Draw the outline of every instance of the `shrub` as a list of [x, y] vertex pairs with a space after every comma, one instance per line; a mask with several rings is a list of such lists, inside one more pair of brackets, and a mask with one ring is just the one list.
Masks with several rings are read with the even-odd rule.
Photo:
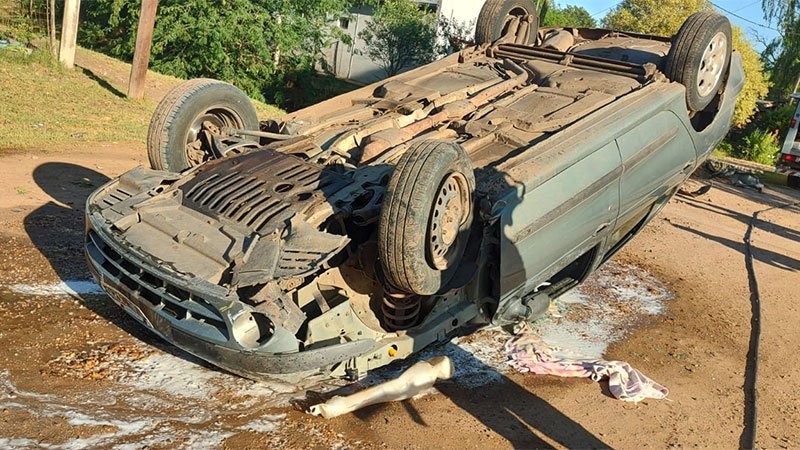
[[[150, 61], [152, 70], [182, 78], [209, 77], [233, 83], [258, 100], [274, 101], [282, 93], [267, 91], [268, 87], [285, 86], [284, 80], [296, 72], [306, 72], [321, 59], [321, 52], [332, 40], [341, 36], [341, 32], [329, 19], [345, 13], [350, 3], [346, 0], [295, 0], [290, 2], [274, 0], [160, 0]], [[123, 60], [130, 60], [133, 54], [140, 4], [140, 0], [87, 0], [83, 2], [82, 24], [79, 30], [79, 40], [81, 44]]]
[[732, 143], [726, 140], [720, 143], [715, 149], [714, 153], [724, 156], [735, 156], [735, 149]]
[[756, 126], [761, 129], [771, 131], [778, 130], [779, 141], [782, 141], [788, 131], [791, 120], [797, 107], [797, 104], [786, 104], [780, 107], [768, 110], [762, 113], [757, 115], [753, 121]]
[[768, 165], [773, 165], [780, 150], [777, 133], [761, 129], [757, 129], [744, 137], [740, 149], [740, 157], [755, 162]]
[[436, 22], [436, 17], [420, 7], [418, 3], [407, 0], [386, 0], [377, 7], [372, 21], [358, 36], [364, 40], [366, 49], [363, 53], [377, 63], [384, 71], [387, 77], [391, 77], [415, 65], [427, 64], [436, 58], [436, 39], [437, 35]]

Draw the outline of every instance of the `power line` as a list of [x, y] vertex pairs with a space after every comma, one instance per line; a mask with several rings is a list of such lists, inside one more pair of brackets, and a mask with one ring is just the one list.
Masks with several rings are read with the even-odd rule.
[[725, 12], [746, 22], [756, 26], [778, 32], [780, 33], [782, 31], [777, 29], [761, 23], [756, 22], [735, 13], [720, 6], [713, 2], [710, 2], [713, 6]]
[[732, 12], [738, 12], [745, 9], [755, 5], [758, 4], [762, 3], [762, 1], [760, 0], [758, 0], [736, 9]]
[[613, 5], [611, 6], [591, 15], [591, 17], [595, 17], [608, 11], [612, 9], [618, 5]]

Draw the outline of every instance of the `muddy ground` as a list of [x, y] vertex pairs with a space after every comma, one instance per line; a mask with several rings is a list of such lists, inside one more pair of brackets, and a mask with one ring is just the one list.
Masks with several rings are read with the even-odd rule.
[[[456, 379], [415, 400], [373, 407], [329, 421], [303, 414], [301, 407], [332, 386], [298, 388], [280, 383], [255, 383], [216, 370], [154, 338], [116, 308], [91, 283], [82, 257], [83, 203], [86, 196], [107, 179], [147, 160], [141, 144], [107, 144], [14, 153], [0, 157], [0, 252], [0, 447], [231, 448], [371, 448], [690, 447], [734, 448], [740, 445], [746, 408], [745, 374], [750, 335], [751, 303], [743, 240], [752, 212], [800, 199], [800, 192], [776, 187], [757, 193], [718, 183], [707, 196], [677, 199], [586, 286], [556, 303], [548, 319], [537, 324], [538, 332], [584, 351], [628, 362], [671, 390], [668, 400], [628, 404], [610, 398], [603, 386], [586, 380], [560, 379], [515, 373], [503, 364], [502, 345], [509, 336], [491, 330], [427, 351], [429, 355], [445, 353], [454, 358], [459, 369]], [[755, 269], [763, 300], [763, 330], [759, 379], [758, 446], [768, 448], [800, 447], [800, 373], [795, 351], [800, 347], [798, 292], [800, 281], [800, 208], [765, 211], [753, 234]], [[388, 368], [372, 378], [389, 377], [400, 368]]]

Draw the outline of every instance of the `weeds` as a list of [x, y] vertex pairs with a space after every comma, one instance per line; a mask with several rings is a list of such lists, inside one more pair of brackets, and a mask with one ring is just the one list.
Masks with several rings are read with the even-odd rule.
[[714, 151], [713, 156], [724, 156], [747, 160], [766, 165], [774, 165], [780, 151], [780, 144], [778, 138], [778, 130], [767, 131], [766, 129], [754, 129], [748, 134], [742, 136], [733, 142], [726, 140], [720, 143]]
[[741, 156], [745, 159], [767, 165], [774, 165], [775, 161], [780, 150], [777, 133], [774, 131], [769, 131], [757, 129], [744, 137], [740, 148]]

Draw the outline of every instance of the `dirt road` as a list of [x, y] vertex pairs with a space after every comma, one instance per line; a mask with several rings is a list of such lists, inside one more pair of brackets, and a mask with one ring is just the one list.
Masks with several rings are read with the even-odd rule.
[[[745, 413], [745, 356], [749, 349], [751, 306], [743, 240], [752, 212], [800, 199], [798, 191], [768, 189], [762, 194], [719, 184], [707, 196], [675, 199], [651, 225], [569, 302], [572, 310], [595, 314], [587, 320], [553, 316], [540, 326], [555, 333], [585, 325], [575, 343], [604, 351], [607, 358], [625, 360], [671, 389], [670, 401], [649, 401], [634, 405], [611, 399], [598, 384], [582, 380], [564, 380], [513, 373], [503, 367], [502, 343], [509, 337], [491, 330], [429, 351], [450, 354], [462, 370], [455, 381], [442, 384], [437, 391], [416, 400], [374, 407], [330, 421], [304, 415], [299, 406], [315, 398], [313, 393], [280, 383], [256, 383], [219, 372], [153, 338], [109, 302], [90, 281], [82, 256], [83, 200], [105, 180], [147, 160], [140, 144], [110, 144], [88, 148], [64, 148], [46, 152], [27, 152], [0, 156], [0, 183], [0, 447], [82, 447], [157, 448], [168, 447], [409, 448], [609, 447], [621, 448], [688, 446], [727, 448], [739, 447]], [[758, 446], [770, 448], [800, 447], [800, 373], [795, 353], [800, 344], [797, 286], [800, 281], [800, 208], [765, 211], [753, 234], [755, 269], [763, 301]], [[597, 316], [611, 307], [613, 320]], [[391, 376], [391, 369], [375, 376]]]

